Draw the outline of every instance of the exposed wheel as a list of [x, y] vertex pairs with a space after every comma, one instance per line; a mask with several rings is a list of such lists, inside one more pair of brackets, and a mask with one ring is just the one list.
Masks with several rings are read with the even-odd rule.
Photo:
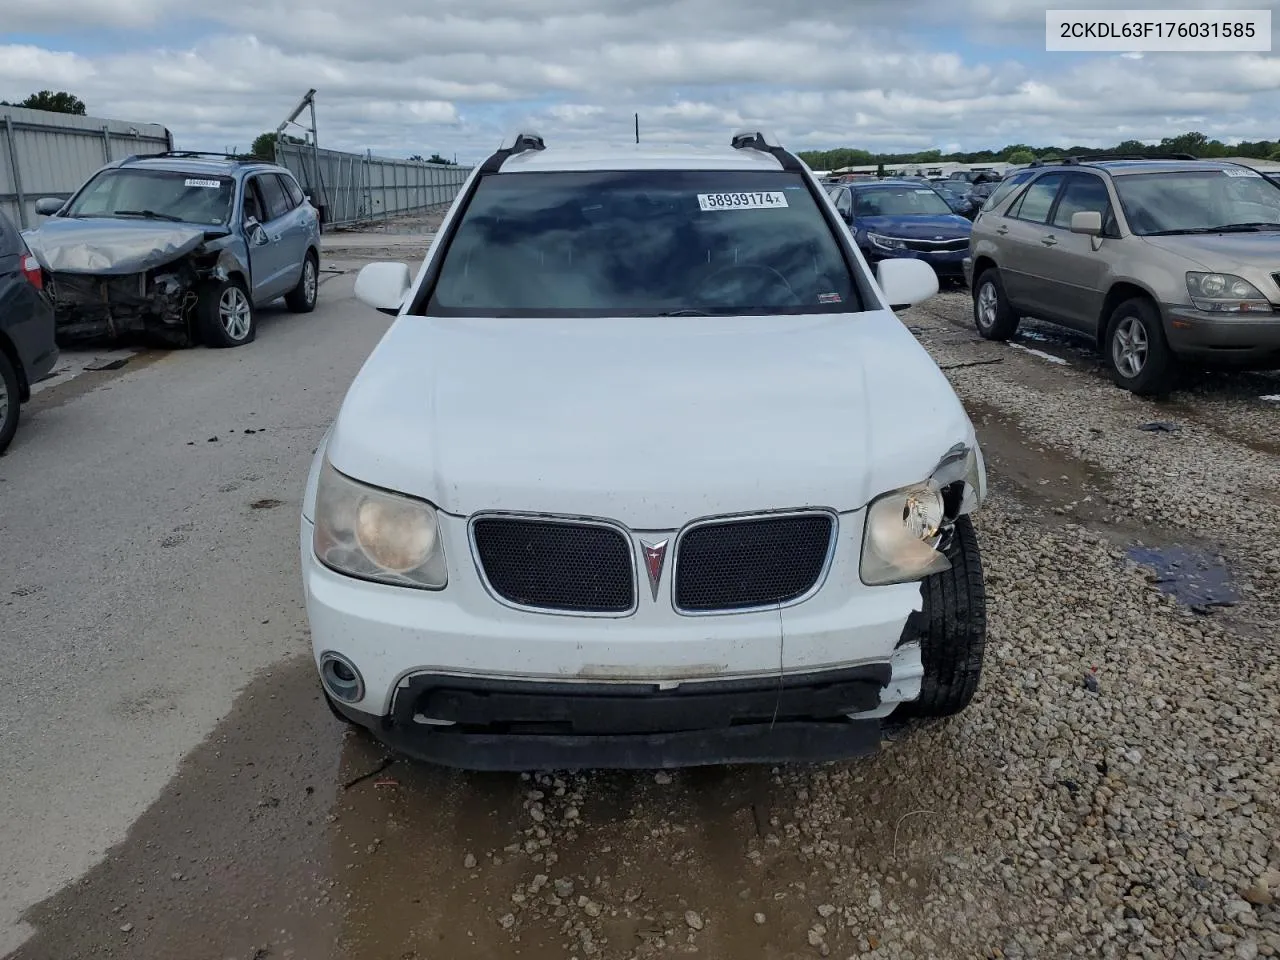
[[1156, 396], [1167, 394], [1175, 384], [1178, 371], [1177, 360], [1167, 342], [1159, 312], [1153, 303], [1143, 297], [1134, 297], [1119, 304], [1112, 313], [1108, 323], [1104, 346], [1107, 364], [1116, 384], [1140, 396]]
[[201, 289], [196, 309], [201, 340], [208, 346], [214, 348], [226, 348], [240, 346], [252, 341], [256, 335], [256, 316], [251, 300], [242, 282], [234, 278], [223, 281], [215, 280], [208, 283]]
[[952, 569], [928, 576], [922, 583], [923, 607], [912, 618], [921, 647], [924, 674], [919, 700], [902, 704], [895, 712], [896, 717], [942, 717], [957, 714], [967, 707], [974, 695], [981, 675], [986, 638], [986, 599], [981, 560], [975, 529], [969, 516], [961, 516], [956, 522], [952, 538], [945, 551], [952, 564]]
[[1019, 317], [1008, 301], [997, 268], [989, 267], [980, 274], [973, 285], [974, 314], [975, 325], [980, 335], [989, 340], [1006, 341], [1016, 333], [1019, 323]]
[[20, 385], [17, 372], [12, 362], [6, 353], [0, 350], [0, 453], [4, 452], [12, 441], [17, 429], [20, 412]]
[[317, 302], [318, 286], [318, 258], [314, 252], [308, 252], [305, 258], [301, 274], [297, 285], [285, 297], [285, 303], [289, 310], [296, 313], [306, 313], [314, 310]]

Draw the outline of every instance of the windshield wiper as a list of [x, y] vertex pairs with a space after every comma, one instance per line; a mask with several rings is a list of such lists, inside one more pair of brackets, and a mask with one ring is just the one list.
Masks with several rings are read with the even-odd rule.
[[663, 317], [709, 317], [715, 315], [706, 311], [689, 308], [684, 309], [679, 309], [658, 314]]
[[1242, 223], [1221, 225], [1212, 227], [1201, 227], [1159, 231], [1144, 235], [1148, 236], [1160, 236], [1223, 233], [1256, 232], [1264, 230], [1280, 230], [1280, 223], [1266, 222], [1250, 222]]
[[135, 216], [142, 217], [146, 219], [154, 219], [175, 222], [184, 222], [181, 217], [176, 216], [151, 210], [116, 210], [113, 215], [120, 216]]

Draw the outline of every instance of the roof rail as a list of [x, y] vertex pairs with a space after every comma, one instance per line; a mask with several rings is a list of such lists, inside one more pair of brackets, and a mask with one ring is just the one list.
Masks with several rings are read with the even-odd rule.
[[1026, 166], [1031, 167], [1037, 167], [1049, 165], [1072, 165], [1103, 161], [1127, 161], [1160, 160], [1194, 161], [1202, 159], [1188, 153], [1136, 154], [1102, 154], [1075, 155], [1064, 157], [1035, 159]]
[[[150, 154], [136, 155], [130, 159], [167, 158], [215, 158], [227, 160], [248, 162], [245, 157], [241, 155], [219, 152], [176, 150], [171, 150]], [[255, 157], [251, 160], [261, 162], [272, 162]]]
[[731, 146], [735, 149], [752, 149], [771, 154], [778, 160], [784, 170], [793, 171], [801, 171], [803, 167], [799, 159], [782, 147], [779, 141], [772, 134], [765, 131], [758, 131], [742, 130], [734, 134], [731, 139]]
[[538, 151], [546, 149], [545, 142], [542, 136], [535, 132], [522, 130], [514, 133], [505, 138], [497, 151], [484, 161], [480, 168], [481, 174], [496, 172], [506, 160], [515, 155], [530, 151]]

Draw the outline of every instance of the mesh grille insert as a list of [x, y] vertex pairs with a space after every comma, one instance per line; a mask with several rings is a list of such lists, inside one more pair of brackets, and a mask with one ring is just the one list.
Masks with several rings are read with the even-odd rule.
[[677, 544], [675, 595], [677, 609], [693, 612], [740, 609], [791, 602], [812, 589], [823, 572], [835, 523], [829, 514], [804, 514], [707, 523], [689, 530]]
[[493, 591], [509, 602], [530, 607], [588, 613], [622, 613], [631, 609], [636, 601], [630, 542], [615, 528], [578, 522], [496, 517], [484, 517], [473, 522], [473, 535], [478, 560]]

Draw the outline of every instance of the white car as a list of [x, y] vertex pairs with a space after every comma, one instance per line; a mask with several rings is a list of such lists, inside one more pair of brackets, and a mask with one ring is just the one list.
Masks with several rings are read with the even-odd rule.
[[923, 261], [886, 259], [874, 277], [812, 171], [765, 133], [743, 132], [726, 149], [576, 151], [548, 148], [537, 134], [516, 134], [470, 175], [414, 278], [405, 264], [367, 264], [356, 279], [357, 298], [397, 318], [364, 364], [315, 456], [302, 506], [301, 565], [315, 658], [326, 697], [337, 714], [402, 752], [447, 765], [479, 769], [560, 769], [824, 760], [875, 752], [887, 715], [942, 716], [963, 710], [977, 686], [985, 641], [985, 591], [971, 514], [986, 494], [985, 468], [971, 421], [941, 371], [892, 311], [933, 296], [938, 278]]

